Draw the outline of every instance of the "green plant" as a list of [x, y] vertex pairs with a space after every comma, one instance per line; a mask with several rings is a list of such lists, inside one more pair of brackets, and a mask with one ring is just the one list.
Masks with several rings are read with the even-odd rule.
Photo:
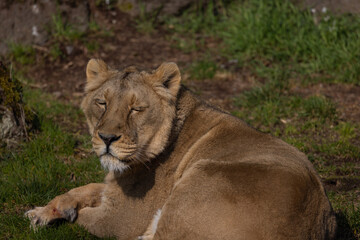
[[96, 32], [100, 30], [101, 30], [101, 28], [97, 22], [93, 20], [92, 19], [89, 23], [89, 30], [92, 32]]
[[175, 42], [176, 46], [182, 50], [186, 52], [190, 52], [195, 51], [204, 46], [204, 38], [214, 35], [218, 27], [224, 16], [224, 14], [217, 14], [214, 11], [215, 8], [213, 3], [222, 1], [208, 1], [208, 2], [203, 9], [201, 6], [195, 6], [183, 12], [182, 16], [178, 18], [171, 17], [163, 18], [168, 31], [171, 33], [170, 40]]
[[100, 47], [98, 42], [94, 41], [90, 41], [85, 44], [87, 49], [90, 53], [92, 53], [98, 50], [99, 48]]
[[65, 22], [62, 17], [60, 13], [58, 13], [52, 16], [52, 26], [53, 24], [52, 33], [53, 37], [58, 41], [71, 41], [78, 40], [85, 34], [77, 30], [71, 25]]
[[49, 50], [49, 54], [52, 59], [55, 60], [64, 56], [62, 51], [61, 51], [59, 43], [55, 43], [52, 45], [51, 46]]
[[234, 2], [227, 8], [226, 15], [215, 15], [211, 3], [206, 10], [201, 12], [192, 10], [187, 11], [179, 18], [170, 18], [166, 20], [168, 28], [172, 33], [174, 38], [191, 41], [200, 33], [202, 37], [211, 36], [221, 39], [223, 44], [222, 54], [228, 58], [238, 60], [238, 65], [260, 70], [264, 68], [277, 68], [281, 71], [290, 71], [304, 82], [343, 82], [359, 84], [360, 64], [357, 60], [360, 56], [360, 19], [355, 16], [334, 16], [329, 13], [318, 21], [314, 21], [314, 15], [308, 10], [301, 10], [293, 5], [291, 1], [271, 0], [247, 0], [249, 1]]
[[336, 129], [340, 135], [341, 139], [343, 139], [345, 141], [356, 137], [356, 127], [355, 125], [348, 122], [341, 122], [336, 128]]
[[235, 3], [229, 12], [229, 17], [221, 23], [215, 34], [220, 35], [226, 45], [225, 53], [229, 56], [236, 57], [241, 65], [265, 63], [272, 62], [273, 67], [279, 64], [286, 65], [306, 80], [311, 79], [316, 80], [317, 76], [313, 74], [319, 74], [329, 81], [359, 83], [358, 77], [360, 66], [357, 62], [353, 65], [347, 64], [359, 58], [360, 42], [360, 19], [352, 16], [335, 17], [330, 15], [330, 20], [323, 19], [316, 24], [310, 11], [302, 11], [295, 7], [288, 1], [274, 0], [270, 1], [260, 0], [251, 0], [243, 4]]
[[191, 78], [198, 79], [212, 79], [215, 75], [218, 68], [216, 63], [214, 61], [208, 60], [202, 60], [192, 64], [190, 68], [190, 74]]
[[31, 46], [14, 43], [10, 43], [9, 45], [10, 51], [10, 58], [14, 61], [19, 63], [22, 65], [28, 65], [34, 63], [35, 59], [35, 51], [33, 47]]
[[332, 119], [336, 118], [336, 109], [333, 103], [327, 99], [323, 97], [319, 96], [312, 96], [304, 100], [303, 105], [304, 110], [302, 114], [304, 116], [308, 117], [322, 119], [320, 120]]
[[162, 8], [162, 6], [156, 9], [151, 12], [147, 12], [146, 7], [146, 3], [144, 2], [139, 2], [139, 7], [140, 13], [139, 11], [139, 15], [136, 20], [135, 18], [136, 26], [137, 30], [142, 33], [149, 34], [153, 32], [158, 18], [158, 16]]

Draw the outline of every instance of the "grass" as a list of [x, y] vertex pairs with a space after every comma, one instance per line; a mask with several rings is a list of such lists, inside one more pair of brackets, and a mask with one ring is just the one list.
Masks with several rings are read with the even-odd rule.
[[49, 55], [52, 60], [55, 60], [64, 56], [64, 54], [61, 50], [60, 48], [60, 44], [58, 43], [54, 43], [56, 44], [53, 44], [49, 50]]
[[27, 65], [31, 64], [35, 62], [35, 50], [31, 47], [33, 46], [24, 45], [15, 43], [11, 43], [9, 44], [10, 54], [10, 59], [15, 62], [19, 63], [22, 65]]
[[[19, 150], [6, 152], [0, 162], [0, 233], [2, 239], [97, 239], [82, 228], [73, 224], [64, 224], [54, 228], [45, 228], [35, 233], [29, 228], [29, 221], [23, 217], [24, 212], [34, 206], [42, 206], [56, 196], [76, 187], [92, 182], [103, 182], [104, 173], [97, 158], [90, 153], [91, 149], [89, 136], [84, 136], [77, 132], [72, 133], [57, 124], [56, 121], [77, 123], [84, 121], [84, 117], [77, 108], [57, 102], [51, 96], [32, 90], [26, 89], [25, 94], [25, 100], [38, 112], [41, 123], [41, 129], [39, 133], [32, 136], [30, 141], [22, 144]], [[70, 129], [75, 126], [66, 126]]]
[[302, 11], [295, 7], [289, 1], [259, 1], [249, 1], [241, 7], [232, 9], [231, 17], [222, 23], [230, 27], [220, 24], [219, 33], [222, 37], [227, 47], [225, 53], [237, 58], [243, 64], [265, 64], [269, 61], [273, 64], [284, 64], [298, 75], [304, 79], [319, 80], [315, 75], [326, 73], [321, 77], [333, 82], [340, 82], [359, 83], [359, 71], [360, 67], [357, 63], [349, 65], [348, 63], [360, 58], [360, 33], [358, 29], [360, 25], [360, 18], [353, 16], [336, 17], [329, 14], [328, 18], [321, 16], [318, 22], [314, 21], [314, 15], [309, 11]]
[[214, 77], [218, 68], [216, 62], [210, 60], [205, 59], [192, 63], [189, 70], [190, 73], [190, 77], [193, 79], [200, 79], [198, 80], [206, 79], [210, 79]]
[[[139, 16], [135, 19], [136, 25], [136, 29], [140, 32], [146, 34], [151, 34], [153, 31], [154, 33], [156, 23], [160, 12], [162, 7], [161, 7], [157, 9], [153, 10], [153, 12], [147, 12], [146, 9], [146, 3], [144, 2], [139, 2], [139, 11], [140, 9]], [[126, 4], [122, 4], [122, 6], [127, 4], [125, 3]]]
[[90, 53], [92, 53], [96, 52], [99, 48], [100, 47], [98, 42], [94, 41], [89, 41], [85, 43], [85, 45], [87, 49]]
[[70, 42], [81, 39], [83, 37], [84, 33], [79, 31], [71, 25], [65, 22], [62, 17], [60, 13], [59, 13], [52, 16], [52, 27], [53, 25], [52, 32], [52, 36], [58, 41], [70, 41]]
[[235, 3], [229, 7], [228, 16], [215, 16], [211, 6], [204, 13], [192, 12], [187, 12], [180, 18], [172, 18], [166, 21], [170, 32], [174, 33], [175, 39], [182, 35], [184, 40], [184, 33], [192, 41], [196, 35], [219, 37], [223, 42], [223, 50], [222, 54], [230, 59], [237, 59], [240, 66], [246, 66], [263, 71], [271, 65], [269, 70], [273, 70], [282, 66], [284, 71], [291, 71], [295, 76], [300, 78], [304, 81], [316, 82], [321, 81], [354, 83], [359, 85], [360, 64], [359, 60], [360, 56], [360, 18], [353, 16], [334, 16], [330, 14], [315, 16], [309, 11], [303, 11], [295, 7], [288, 1], [273, 0], [269, 1], [261, 0], [249, 0], [242, 3]]

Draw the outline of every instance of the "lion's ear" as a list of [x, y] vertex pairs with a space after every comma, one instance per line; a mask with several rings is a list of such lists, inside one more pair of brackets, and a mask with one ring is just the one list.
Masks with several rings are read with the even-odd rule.
[[164, 63], [159, 66], [154, 72], [153, 77], [153, 83], [155, 87], [160, 87], [164, 88], [170, 93], [173, 98], [176, 97], [180, 87], [181, 76], [180, 71], [177, 65], [178, 64], [176, 64], [172, 62], [167, 62], [169, 63]]
[[109, 78], [111, 72], [112, 72], [110, 68], [103, 60], [97, 59], [91, 59], [88, 63], [86, 69], [86, 75], [87, 79], [86, 90], [87, 92], [93, 90], [97, 88]]

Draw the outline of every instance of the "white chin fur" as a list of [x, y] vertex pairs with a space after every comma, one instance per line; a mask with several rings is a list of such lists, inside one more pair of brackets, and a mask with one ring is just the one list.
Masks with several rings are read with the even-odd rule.
[[116, 171], [121, 173], [125, 171], [125, 170], [129, 168], [129, 166], [121, 162], [116, 158], [110, 155], [104, 155], [100, 157], [100, 159], [101, 163], [104, 169], [106, 169], [110, 171]]

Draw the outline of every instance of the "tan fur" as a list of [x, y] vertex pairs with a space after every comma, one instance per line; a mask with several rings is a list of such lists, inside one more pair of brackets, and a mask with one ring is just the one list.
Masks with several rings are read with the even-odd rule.
[[87, 69], [87, 80], [86, 95], [82, 103], [92, 137], [93, 148], [99, 156], [103, 166], [109, 170], [104, 184], [92, 184], [75, 189], [52, 200], [47, 206], [30, 210], [27, 214], [32, 220], [33, 226], [46, 225], [57, 218], [64, 218], [82, 225], [97, 236], [115, 236], [119, 239], [153, 239], [242, 239], [246, 240], [265, 239], [333, 239], [335, 235], [336, 220], [318, 175], [304, 154], [284, 142], [269, 135], [258, 132], [233, 116], [215, 109], [198, 99], [180, 84], [180, 71], [175, 63], [165, 63], [152, 72], [139, 72], [134, 67], [121, 71], [111, 69], [102, 60], [90, 60]]

